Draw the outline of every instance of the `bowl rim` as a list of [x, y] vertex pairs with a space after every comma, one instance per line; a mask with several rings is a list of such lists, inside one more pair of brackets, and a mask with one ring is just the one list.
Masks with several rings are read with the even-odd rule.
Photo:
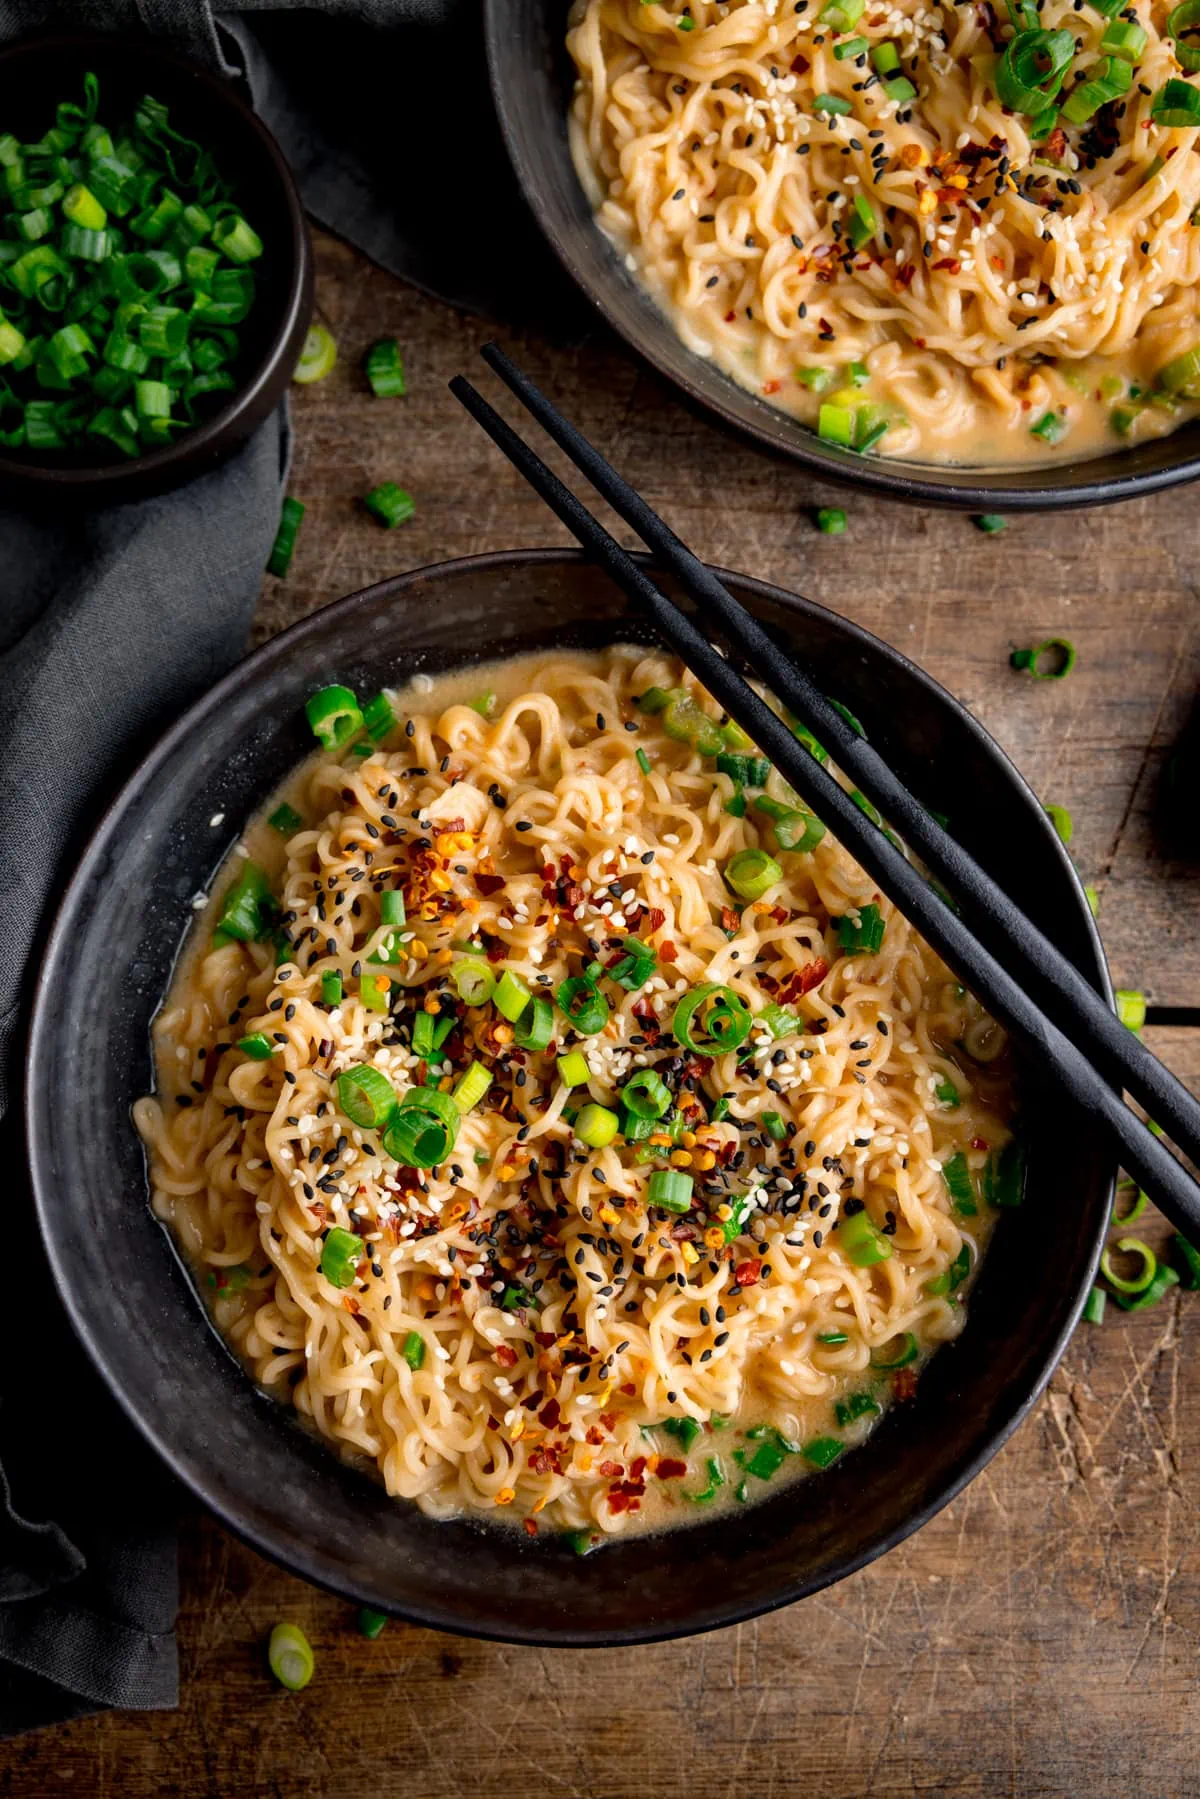
[[289, 235], [291, 266], [285, 303], [254, 370], [217, 411], [168, 445], [122, 461], [62, 464], [32, 462], [0, 451], [0, 484], [44, 487], [60, 493], [96, 493], [99, 497], [130, 482], [165, 476], [193, 460], [202, 465], [207, 456], [219, 456], [228, 428], [259, 403], [296, 328], [300, 311], [305, 310], [311, 254], [304, 208], [291, 170], [271, 131], [237, 90], [236, 82], [218, 77], [200, 63], [162, 45], [159, 40], [101, 31], [76, 32], [28, 33], [0, 46], [0, 80], [23, 58], [95, 52], [111, 56], [115, 43], [129, 59], [196, 83], [203, 90], [206, 102], [235, 114], [250, 131], [280, 183]]
[[[135, 764], [100, 817], [57, 904], [33, 987], [22, 1107], [28, 1167], [38, 1226], [59, 1298], [91, 1363], [130, 1422], [188, 1493], [237, 1538], [278, 1566], [353, 1604], [367, 1603], [414, 1624], [462, 1636], [541, 1647], [598, 1648], [667, 1641], [701, 1634], [772, 1613], [858, 1572], [923, 1527], [974, 1479], [1023, 1422], [1048, 1385], [1079, 1320], [1103, 1248], [1115, 1179], [1114, 1159], [1106, 1204], [1097, 1208], [1095, 1240], [1070, 1313], [1046, 1351], [1034, 1383], [1004, 1416], [989, 1421], [974, 1451], [961, 1457], [943, 1489], [828, 1574], [794, 1579], [764, 1600], [740, 1601], [735, 1594], [709, 1605], [698, 1623], [633, 1626], [600, 1634], [572, 1629], [480, 1626], [433, 1605], [402, 1609], [380, 1594], [366, 1593], [342, 1577], [318, 1543], [294, 1541], [282, 1547], [269, 1533], [222, 1502], [196, 1459], [172, 1447], [158, 1421], [127, 1394], [93, 1333], [54, 1228], [55, 1188], [46, 1159], [55, 1128], [46, 1097], [53, 1085], [44, 1072], [54, 1055], [57, 1009], [52, 1001], [62, 959], [86, 919], [86, 889], [117, 833], [129, 798], [155, 780], [174, 752], [234, 690], [255, 685], [260, 670], [308, 637], [321, 635], [332, 615], [353, 615], [385, 596], [394, 601], [419, 584], [453, 578], [461, 571], [501, 573], [518, 566], [592, 566], [582, 550], [549, 547], [481, 553], [418, 567], [328, 602], [256, 647], [182, 713]], [[847, 638], [900, 667], [959, 720], [987, 759], [1000, 763], [1028, 804], [1031, 830], [1039, 832], [1069, 876], [1093, 963], [1081, 970], [1111, 1005], [1112, 987], [1101, 939], [1074, 864], [1031, 788], [1003, 749], [961, 701], [897, 648], [832, 609], [763, 580], [711, 565], [718, 577], [791, 612], [833, 620]], [[639, 552], [638, 561], [653, 568], [653, 558]]]
[[[848, 487], [907, 502], [965, 510], [1012, 512], [1063, 511], [1143, 497], [1200, 478], [1200, 428], [1193, 449], [1168, 466], [1061, 485], [1051, 477], [1054, 466], [1086, 468], [1088, 461], [1048, 466], [1045, 483], [1021, 489], [970, 481], [934, 480], [906, 471], [924, 466], [881, 457], [868, 457], [824, 444], [816, 433], [802, 427], [793, 439], [782, 441], [719, 397], [702, 392], [685, 367], [672, 367], [652, 342], [644, 342], [621, 321], [609, 303], [603, 284], [592, 280], [581, 259], [556, 229], [540, 190], [537, 167], [525, 150], [502, 73], [502, 53], [512, 32], [506, 15], [512, 0], [483, 0], [484, 34], [490, 86], [501, 134], [524, 200], [544, 238], [584, 298], [636, 356], [705, 415], [720, 421], [731, 432], [775, 457], [798, 462], [813, 473]], [[1114, 449], [1115, 456], [1137, 453]], [[688, 364], [700, 360], [687, 353]]]

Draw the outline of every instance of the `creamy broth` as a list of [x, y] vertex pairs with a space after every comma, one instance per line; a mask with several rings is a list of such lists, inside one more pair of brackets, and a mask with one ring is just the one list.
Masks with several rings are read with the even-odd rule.
[[[984, 1189], [1013, 1175], [1011, 1071], [1003, 1036], [832, 838], [782, 851], [796, 805], [772, 770], [760, 811], [753, 748], [742, 746], [750, 803], [741, 817], [732, 773], [717, 769], [718, 711], [689, 675], [661, 652], [633, 647], [508, 662], [391, 697], [396, 724], [369, 753], [318, 750], [250, 826], [217, 877], [154, 1029], [158, 1090], [135, 1109], [149, 1151], [154, 1209], [178, 1240], [219, 1330], [253, 1376], [342, 1454], [430, 1513], [517, 1523], [531, 1535], [571, 1531], [583, 1550], [618, 1532], [692, 1522], [754, 1500], [854, 1449], [892, 1403], [910, 1398], [928, 1355], [955, 1336], [993, 1218]], [[394, 1131], [403, 1109], [354, 1122], [343, 1076], [365, 1067], [401, 1102], [426, 1080], [456, 1088], [473, 1065], [492, 1079], [440, 1152]], [[276, 904], [255, 942], [227, 938], [231, 907], [254, 864]], [[776, 873], [754, 898], [730, 889], [754, 849], [772, 856]], [[621, 1093], [640, 1075], [653, 1117], [643, 1130]], [[449, 1030], [439, 1046], [413, 1042], [420, 1014]], [[715, 985], [717, 1012], [679, 1010], [705, 984]], [[404, 924], [383, 921], [383, 892], [404, 892]]]
[[[979, 467], [1085, 458], [1168, 433], [1196, 414], [1200, 371], [1185, 360], [1200, 343], [1200, 229], [1191, 222], [1200, 200], [1195, 131], [1156, 124], [1155, 94], [1180, 72], [1162, 7], [1139, 0], [1117, 23], [1145, 36], [1128, 95], [1076, 126], [1068, 115], [1074, 76], [1093, 78], [1110, 17], [1071, 0], [1044, 0], [1037, 29], [1075, 35], [1075, 62], [1061, 92], [1069, 107], [1044, 139], [998, 99], [996, 69], [1015, 33], [987, 7], [812, 0], [648, 5], [635, 0], [576, 0], [568, 42], [579, 76], [569, 124], [574, 163], [600, 225], [691, 350], [805, 425], [879, 455]], [[886, 83], [899, 80], [909, 95], [892, 99]], [[880, 74], [874, 60], [895, 56], [892, 73]]]

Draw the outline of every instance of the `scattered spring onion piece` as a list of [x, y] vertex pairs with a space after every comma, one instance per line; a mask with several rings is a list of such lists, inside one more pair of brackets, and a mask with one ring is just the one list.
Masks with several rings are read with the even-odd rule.
[[1120, 1292], [1116, 1294], [1117, 1304], [1127, 1311], [1138, 1311], [1146, 1309], [1158, 1303], [1171, 1287], [1179, 1284], [1179, 1277], [1174, 1268], [1166, 1264], [1159, 1264], [1152, 1280], [1142, 1293], [1132, 1294]]
[[878, 906], [872, 903], [859, 908], [857, 918], [843, 916], [837, 922], [838, 941], [848, 955], [876, 953], [882, 945], [886, 929], [886, 923]]
[[1200, 345], [1197, 345], [1170, 361], [1161, 368], [1157, 377], [1159, 385], [1168, 392], [1187, 398], [1200, 397]]
[[529, 988], [524, 981], [506, 968], [502, 974], [494, 995], [495, 1007], [507, 1021], [515, 1024], [529, 1003], [532, 996]]
[[1057, 443], [1065, 435], [1068, 428], [1068, 422], [1062, 414], [1048, 410], [1030, 429], [1030, 434], [1051, 445]]
[[495, 978], [490, 967], [482, 957], [465, 956], [452, 963], [451, 976], [457, 995], [468, 1007], [477, 1008], [491, 1001], [495, 992]]
[[387, 736], [397, 723], [393, 707], [386, 692], [380, 691], [362, 706], [363, 726], [368, 736], [374, 744]]
[[390, 983], [385, 976], [369, 973], [360, 978], [359, 996], [364, 1007], [368, 1010], [383, 1013], [388, 1012], [390, 996]]
[[998, 96], [1005, 107], [1033, 118], [1039, 117], [1056, 97], [1075, 53], [1075, 35], [1069, 30], [1017, 29], [996, 63], [992, 78]]
[[989, 513], [985, 514], [974, 515], [972, 521], [978, 530], [986, 534], [996, 534], [1006, 529], [1007, 521], [1003, 515]]
[[1107, 1299], [1105, 1291], [1097, 1286], [1093, 1286], [1090, 1290], [1081, 1315], [1086, 1322], [1097, 1325], [1101, 1324], [1105, 1314]]
[[491, 1070], [477, 1059], [469, 1065], [453, 1089], [453, 1099], [460, 1112], [466, 1115], [482, 1100], [492, 1083], [493, 1076]]
[[236, 1047], [251, 1060], [266, 1060], [270, 1058], [276, 1047], [266, 1035], [260, 1032], [251, 1034], [238, 1040]]
[[1114, 994], [1115, 1008], [1120, 1021], [1136, 1034], [1143, 1028], [1146, 1018], [1146, 999], [1144, 994], [1135, 990], [1117, 990]]
[[280, 1684], [290, 1691], [298, 1691], [304, 1688], [312, 1678], [315, 1663], [312, 1649], [303, 1631], [294, 1623], [280, 1622], [272, 1630], [268, 1645], [268, 1660], [271, 1671]]
[[322, 973], [321, 980], [321, 992], [322, 1002], [328, 1007], [334, 1007], [341, 1004], [343, 996], [343, 981], [341, 973], [336, 970], [327, 970]]
[[671, 1109], [672, 1093], [654, 1069], [644, 1068], [637, 1071], [626, 1084], [620, 1094], [621, 1103], [634, 1117], [659, 1120]]
[[955, 1110], [961, 1102], [959, 1091], [953, 1082], [943, 1077], [935, 1085], [935, 1097], [939, 1103]]
[[599, 1149], [611, 1143], [617, 1134], [620, 1122], [618, 1114], [593, 1101], [581, 1109], [575, 1122], [574, 1131], [577, 1138], [590, 1148]]
[[1151, 118], [1154, 123], [1165, 128], [1186, 128], [1200, 125], [1200, 92], [1187, 81], [1177, 78], [1170, 78], [1155, 94], [1151, 103]]
[[892, 1243], [874, 1224], [866, 1209], [847, 1217], [843, 1216], [838, 1227], [838, 1246], [854, 1265], [864, 1267], [889, 1259], [892, 1254]]
[[845, 533], [847, 526], [847, 514], [843, 508], [818, 508], [815, 517], [816, 527], [821, 534], [836, 535]]
[[738, 852], [731, 858], [724, 871], [725, 884], [739, 897], [748, 901], [757, 900], [783, 877], [783, 868], [779, 862], [760, 848], [748, 848]]
[[263, 868], [251, 859], [242, 863], [239, 873], [224, 894], [216, 928], [224, 937], [249, 942], [261, 939], [271, 926], [276, 913], [268, 876]]
[[462, 1115], [454, 1097], [435, 1088], [411, 1088], [401, 1099], [384, 1132], [383, 1148], [401, 1166], [427, 1168], [439, 1165], [450, 1152], [457, 1137]]
[[475, 711], [484, 719], [490, 719], [494, 713], [497, 697], [494, 691], [489, 690], [482, 693], [468, 703], [471, 709]]
[[838, 1330], [819, 1333], [816, 1340], [823, 1345], [831, 1347], [843, 1345], [849, 1341], [848, 1333]]
[[411, 519], [415, 513], [415, 503], [410, 494], [391, 481], [379, 484], [364, 496], [363, 505], [386, 528], [391, 529]]
[[639, 747], [636, 752], [636, 758], [639, 768], [643, 775], [649, 775], [651, 771], [651, 762], [646, 752], [643, 748]]
[[1181, 1283], [1184, 1288], [1190, 1290], [1200, 1289], [1200, 1250], [1181, 1234], [1177, 1232], [1172, 1239], [1172, 1246], [1178, 1259], [1182, 1265]]
[[[753, 801], [754, 809], [771, 819], [776, 846], [782, 852], [810, 853], [823, 839], [827, 831], [824, 823], [812, 813], [776, 800], [766, 794], [758, 794]], [[867, 802], [856, 796], [866, 809]], [[879, 822], [878, 814], [874, 813], [875, 822]]]
[[1043, 807], [1061, 841], [1065, 844], [1069, 844], [1073, 836], [1073, 820], [1070, 811], [1061, 805], [1051, 803]]
[[[1141, 1218], [1149, 1205], [1148, 1196], [1131, 1181], [1122, 1181], [1118, 1185], [1112, 1210], [1111, 1225], [1127, 1227]], [[1133, 1198], [1127, 1210], [1121, 1211], [1121, 1196], [1132, 1192]]]
[[398, 342], [393, 339], [382, 339], [375, 343], [367, 353], [364, 366], [368, 380], [374, 394], [378, 397], [395, 397], [404, 395], [406, 391], [404, 370]]
[[745, 1003], [733, 989], [717, 983], [704, 983], [688, 991], [676, 1005], [671, 1022], [672, 1033], [682, 1047], [697, 1055], [718, 1055], [739, 1047], [749, 1034], [753, 1024], [753, 1017]]
[[341, 685], [331, 684], [312, 695], [306, 703], [306, 716], [313, 733], [327, 750], [333, 751], [343, 747], [362, 726], [363, 716], [353, 691]]
[[609, 978], [629, 992], [639, 991], [651, 977], [657, 966], [657, 957], [651, 945], [637, 937], [627, 937], [623, 943], [624, 954], [607, 972]]
[[834, 1410], [838, 1425], [843, 1428], [864, 1416], [878, 1415], [882, 1409], [871, 1393], [863, 1390], [847, 1395], [845, 1400], [836, 1402]]
[[910, 1365], [919, 1356], [919, 1345], [916, 1336], [909, 1331], [870, 1352], [870, 1366], [879, 1369], [893, 1371]]
[[679, 1170], [657, 1170], [651, 1174], [647, 1190], [647, 1203], [679, 1214], [687, 1212], [691, 1204], [693, 1188], [693, 1177]]
[[585, 1035], [596, 1035], [604, 1029], [609, 1017], [608, 1001], [600, 994], [591, 980], [585, 977], [572, 977], [562, 982], [556, 992], [556, 1003], [578, 1033]]
[[1093, 918], [1098, 917], [1099, 909], [1099, 897], [1098, 892], [1094, 885], [1085, 883], [1083, 891]]
[[1077, 656], [1075, 646], [1071, 641], [1061, 637], [1053, 637], [1031, 647], [1015, 649], [1010, 656], [1010, 666], [1015, 670], [1027, 672], [1035, 678], [1059, 680], [1067, 677], [1075, 667]]
[[331, 373], [337, 361], [337, 348], [336, 341], [326, 325], [317, 320], [308, 328], [300, 356], [292, 375], [293, 382], [304, 385], [319, 382]]
[[571, 1088], [587, 1084], [591, 1077], [591, 1070], [586, 1057], [581, 1051], [575, 1050], [558, 1058], [557, 1063], [558, 1075], [565, 1085]]
[[705, 1469], [708, 1479], [708, 1487], [698, 1492], [684, 1491], [684, 1497], [693, 1503], [700, 1504], [710, 1503], [715, 1497], [720, 1488], [725, 1485], [725, 1477], [719, 1457], [712, 1456], [705, 1459]]
[[780, 1113], [771, 1109], [761, 1114], [761, 1121], [770, 1139], [776, 1142], [783, 1142], [787, 1136], [787, 1127]]
[[382, 1129], [397, 1105], [397, 1096], [390, 1082], [382, 1072], [368, 1064], [343, 1070], [337, 1077], [336, 1086], [339, 1106], [346, 1117], [359, 1128]]
[[387, 1615], [367, 1607], [363, 1607], [359, 1609], [357, 1621], [360, 1634], [368, 1640], [377, 1640], [388, 1623]]
[[1024, 1151], [1019, 1141], [1013, 1137], [987, 1165], [984, 1183], [985, 1196], [989, 1204], [1002, 1209], [1014, 1208], [1023, 1204], [1025, 1168]]
[[803, 1445], [800, 1452], [805, 1459], [818, 1468], [825, 1469], [832, 1465], [844, 1451], [845, 1445], [838, 1440], [830, 1437], [816, 1437]]
[[266, 566], [266, 571], [280, 579], [287, 575], [294, 554], [297, 533], [305, 512], [305, 507], [303, 503], [289, 496], [283, 502], [279, 524]]
[[353, 1283], [357, 1267], [366, 1252], [362, 1241], [356, 1234], [336, 1226], [328, 1232], [322, 1248], [319, 1265], [321, 1274], [338, 1290], [349, 1288]]
[[965, 1155], [959, 1151], [946, 1158], [942, 1166], [943, 1179], [957, 1212], [962, 1216], [977, 1215], [975, 1188]]
[[409, 1368], [416, 1372], [422, 1368], [426, 1354], [426, 1343], [421, 1333], [414, 1329], [407, 1334], [402, 1353]]
[[658, 1427], [681, 1443], [686, 1452], [701, 1433], [702, 1427], [697, 1420], [689, 1416], [666, 1418]]
[[854, 409], [826, 401], [820, 407], [818, 415], [818, 436], [824, 440], [848, 447], [853, 447], [855, 441], [856, 423]]
[[553, 1007], [549, 999], [536, 995], [528, 1003], [514, 1024], [514, 1040], [520, 1048], [528, 1052], [539, 1053], [547, 1048], [553, 1035]]
[[303, 822], [299, 813], [289, 804], [284, 802], [269, 815], [267, 822], [269, 826], [285, 837], [290, 837], [300, 828]]

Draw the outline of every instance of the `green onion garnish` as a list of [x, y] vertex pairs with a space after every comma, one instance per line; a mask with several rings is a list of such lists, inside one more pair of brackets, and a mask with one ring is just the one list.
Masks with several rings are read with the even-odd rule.
[[395, 727], [397, 721], [388, 695], [381, 691], [362, 705], [363, 726], [369, 738], [375, 743], [382, 741]]
[[357, 1266], [366, 1253], [361, 1239], [355, 1234], [340, 1227], [333, 1227], [325, 1238], [319, 1262], [320, 1271], [332, 1286], [341, 1290], [350, 1287], [354, 1282]]
[[842, 1346], [850, 1340], [847, 1332], [839, 1330], [829, 1331], [830, 1332], [819, 1333], [816, 1340], [826, 1346]]
[[787, 1128], [782, 1117], [777, 1111], [772, 1110], [764, 1112], [761, 1116], [761, 1121], [768, 1135], [773, 1141], [781, 1142], [787, 1138]]
[[847, 528], [847, 515], [844, 509], [827, 507], [818, 509], [815, 516], [816, 527], [820, 533], [830, 535], [844, 534]]
[[388, 1621], [386, 1615], [370, 1608], [362, 1607], [358, 1613], [358, 1627], [362, 1636], [369, 1640], [375, 1640], [380, 1636]]
[[617, 1113], [595, 1102], [590, 1102], [581, 1109], [575, 1122], [574, 1131], [577, 1138], [590, 1148], [599, 1149], [612, 1142], [618, 1132], [620, 1121]]
[[837, 920], [837, 931], [840, 944], [848, 955], [863, 953], [874, 954], [880, 949], [885, 935], [886, 923], [877, 904], [871, 903], [859, 908], [857, 920], [846, 915]]
[[870, 1352], [870, 1365], [883, 1370], [893, 1371], [910, 1365], [919, 1356], [919, 1345], [916, 1336], [910, 1331], [902, 1334], [876, 1349]]
[[386, 528], [391, 529], [411, 519], [415, 513], [415, 504], [410, 494], [391, 481], [380, 484], [365, 495], [363, 503], [369, 512]]
[[1045, 805], [1043, 809], [1053, 825], [1061, 841], [1065, 844], [1070, 844], [1073, 834], [1073, 819], [1068, 809], [1060, 805], [1054, 803]]
[[283, 501], [279, 525], [266, 566], [267, 572], [280, 578], [286, 576], [294, 554], [297, 533], [305, 512], [305, 507], [303, 503], [289, 496]]
[[397, 1096], [389, 1080], [378, 1070], [368, 1064], [344, 1070], [337, 1078], [336, 1086], [339, 1108], [354, 1125], [367, 1129], [382, 1129], [397, 1106]]
[[[789, 806], [764, 794], [758, 794], [753, 801], [754, 809], [770, 818], [777, 848], [783, 852], [810, 853], [823, 839], [827, 831], [824, 823], [814, 815], [800, 808]], [[870, 806], [860, 794], [856, 797], [865, 810]], [[875, 813], [875, 823], [880, 821]]]
[[666, 1170], [657, 1170], [651, 1174], [647, 1189], [647, 1203], [675, 1213], [685, 1213], [691, 1205], [694, 1177], [679, 1170]]
[[715, 1056], [739, 1047], [749, 1034], [753, 1024], [753, 1017], [745, 1003], [733, 989], [716, 983], [705, 983], [688, 991], [676, 1005], [671, 1022], [671, 1030], [677, 1041], [693, 1054]]
[[1005, 529], [1007, 521], [1001, 514], [981, 514], [974, 515], [972, 521], [980, 531], [986, 534], [995, 534]]
[[724, 879], [731, 891], [744, 900], [751, 901], [758, 899], [783, 877], [783, 867], [766, 852], [757, 848], [749, 848], [738, 852], [731, 858], [724, 871]]
[[572, 1088], [587, 1084], [591, 1077], [591, 1070], [586, 1057], [581, 1051], [575, 1050], [557, 1058], [557, 1068], [559, 1077], [567, 1087]]
[[306, 717], [314, 734], [325, 748], [332, 751], [343, 747], [362, 726], [363, 716], [353, 691], [339, 684], [332, 684], [312, 695], [306, 703]]
[[553, 1036], [553, 1007], [549, 999], [536, 995], [528, 1003], [514, 1024], [514, 1040], [521, 1049], [534, 1053], [539, 1053], [546, 1049]]
[[404, 1344], [402, 1353], [407, 1364], [414, 1372], [419, 1371], [424, 1364], [426, 1352], [426, 1345], [424, 1337], [417, 1330], [412, 1330], [407, 1335]]
[[836, 1439], [829, 1437], [817, 1437], [802, 1446], [800, 1452], [804, 1458], [817, 1467], [823, 1469], [827, 1468], [843, 1454], [845, 1445]]
[[1064, 679], [1071, 673], [1076, 663], [1077, 655], [1074, 643], [1062, 637], [1053, 637], [1031, 647], [1015, 649], [1010, 656], [1010, 666], [1015, 670], [1027, 672], [1037, 679]]
[[313, 1651], [303, 1631], [293, 1623], [277, 1623], [272, 1630], [268, 1646], [268, 1660], [271, 1671], [280, 1684], [291, 1691], [300, 1691], [311, 1680], [314, 1669]]
[[318, 321], [311, 325], [306, 335], [299, 359], [293, 373], [292, 380], [299, 384], [312, 384], [326, 378], [332, 371], [337, 361], [337, 346], [333, 335], [325, 325]]
[[659, 1075], [652, 1069], [646, 1068], [636, 1072], [622, 1089], [620, 1096], [623, 1106], [635, 1117], [656, 1120], [662, 1118], [670, 1109], [672, 1102], [671, 1092]]
[[1107, 1297], [1103, 1289], [1094, 1285], [1090, 1290], [1082, 1311], [1082, 1317], [1087, 1322], [1098, 1325], [1102, 1322], [1105, 1314]]
[[1114, 1002], [1117, 1015], [1123, 1024], [1136, 1033], [1144, 1027], [1146, 1016], [1146, 999], [1144, 994], [1135, 990], [1117, 990], [1114, 994]]
[[270, 814], [267, 821], [269, 826], [285, 837], [289, 837], [299, 830], [303, 822], [299, 813], [285, 801]]
[[215, 929], [225, 937], [247, 942], [260, 940], [272, 929], [277, 909], [270, 893], [269, 879], [264, 869], [248, 858], [242, 863], [238, 874], [225, 893]]
[[1030, 429], [1030, 434], [1049, 444], [1055, 444], [1064, 436], [1068, 428], [1068, 422], [1062, 414], [1048, 410]]
[[464, 1115], [473, 1109], [485, 1095], [492, 1082], [492, 1073], [485, 1065], [476, 1060], [471, 1063], [456, 1085], [453, 1091], [454, 1100], [459, 1109]]
[[408, 1167], [427, 1168], [439, 1165], [454, 1146], [462, 1116], [459, 1106], [451, 1095], [430, 1086], [411, 1089], [402, 1097], [383, 1134], [383, 1148], [397, 1163]]
[[1182, 1266], [1181, 1284], [1185, 1289], [1192, 1290], [1200, 1289], [1200, 1250], [1179, 1233], [1172, 1237], [1172, 1246]]
[[963, 1152], [954, 1152], [942, 1165], [943, 1178], [956, 1210], [960, 1215], [971, 1216], [977, 1213], [975, 1187]]
[[997, 61], [991, 78], [1003, 106], [1037, 119], [1056, 97], [1075, 52], [1074, 33], [1066, 30], [1038, 29], [1017, 30]]
[[343, 979], [341, 973], [336, 970], [326, 970], [321, 977], [321, 990], [322, 1002], [328, 1007], [335, 1007], [341, 1004], [343, 996]]
[[1200, 92], [1188, 82], [1178, 78], [1170, 78], [1155, 94], [1151, 103], [1151, 117], [1154, 123], [1165, 128], [1185, 128], [1200, 125]]
[[236, 1047], [249, 1058], [255, 1060], [265, 1060], [270, 1058], [276, 1047], [264, 1033], [254, 1033], [238, 1040]]
[[490, 967], [482, 957], [464, 956], [453, 963], [450, 974], [458, 996], [470, 1008], [477, 1008], [491, 1001], [495, 992], [495, 978]]
[[499, 981], [494, 996], [495, 1007], [507, 1021], [515, 1024], [520, 1018], [532, 996], [529, 988], [524, 981], [505, 968]]
[[[1147, 1209], [1149, 1203], [1147, 1194], [1136, 1187], [1136, 1183], [1126, 1180], [1119, 1183], [1114, 1200], [1111, 1221], [1113, 1226], [1128, 1226], [1137, 1221]], [[1122, 1194], [1131, 1192], [1134, 1197], [1127, 1210], [1122, 1211], [1120, 1203]]]
[[398, 343], [393, 339], [383, 339], [373, 345], [366, 356], [364, 366], [372, 390], [377, 397], [394, 397], [404, 395], [406, 391], [403, 365]]
[[869, 1391], [860, 1391], [847, 1395], [845, 1400], [836, 1402], [834, 1409], [838, 1425], [844, 1427], [862, 1417], [880, 1414], [881, 1407]]
[[1152, 1249], [1140, 1239], [1128, 1235], [1118, 1240], [1115, 1247], [1118, 1252], [1136, 1257], [1139, 1263], [1136, 1273], [1128, 1278], [1119, 1275], [1112, 1266], [1111, 1249], [1106, 1248], [1100, 1259], [1100, 1271], [1118, 1293], [1134, 1295], [1142, 1293], [1151, 1285], [1158, 1267], [1157, 1257]]
[[848, 1217], [844, 1215], [839, 1222], [837, 1240], [841, 1250], [854, 1265], [864, 1267], [889, 1259], [892, 1254], [892, 1243], [874, 1224], [864, 1208]]
[[645, 750], [639, 747], [636, 752], [636, 758], [639, 768], [643, 775], [648, 775], [651, 771], [651, 762]]
[[610, 1008], [606, 999], [599, 993], [592, 980], [586, 977], [572, 977], [562, 982], [557, 990], [556, 1003], [578, 1033], [585, 1035], [595, 1035], [603, 1030], [608, 1020]]

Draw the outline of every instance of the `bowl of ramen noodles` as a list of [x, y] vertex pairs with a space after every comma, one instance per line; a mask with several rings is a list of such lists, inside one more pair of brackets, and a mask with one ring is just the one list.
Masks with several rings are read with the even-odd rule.
[[759, 442], [825, 473], [901, 497], [968, 506], [1046, 507], [1122, 498], [1193, 477], [1200, 466], [1200, 160], [1194, 150], [1200, 118], [1200, 32], [1187, 5], [1162, 10], [1066, 0], [937, 6], [922, 0], [577, 0], [567, 14], [538, 0], [488, 0], [488, 38], [494, 96], [519, 180], [549, 241], [611, 326], [692, 399]]
[[[64, 901], [41, 975], [28, 1076], [29, 1142], [41, 1226], [72, 1321], [116, 1396], [185, 1485], [239, 1534], [300, 1573], [372, 1606], [447, 1629], [540, 1643], [628, 1642], [710, 1628], [809, 1593], [878, 1554], [933, 1514], [1001, 1444], [1046, 1382], [1087, 1293], [1108, 1215], [1111, 1168], [1088, 1120], [1022, 1071], [1020, 1054], [758, 752], [582, 557], [551, 551], [480, 557], [400, 577], [328, 607], [259, 649], [172, 728], [105, 817]], [[896, 652], [811, 603], [733, 575], [729, 582], [1102, 989], [1107, 981], [1089, 909], [1052, 825], [995, 744], [954, 700]]]

